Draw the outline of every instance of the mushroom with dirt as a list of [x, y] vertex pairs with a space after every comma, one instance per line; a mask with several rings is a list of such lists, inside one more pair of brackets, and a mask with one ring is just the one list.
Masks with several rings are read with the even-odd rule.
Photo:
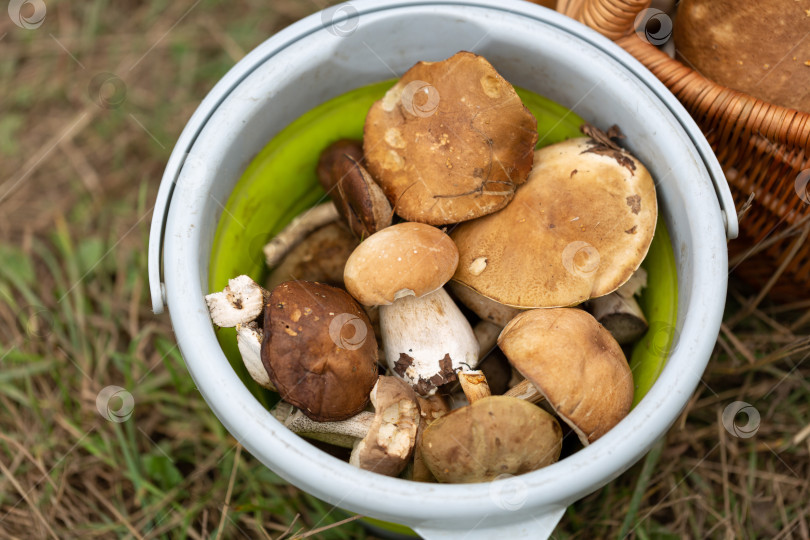
[[[608, 135], [587, 128], [592, 137], [572, 139], [540, 149], [535, 154], [534, 166], [527, 182], [518, 189], [512, 203], [499, 212], [458, 226], [451, 235], [459, 250], [459, 262], [454, 280], [501, 304], [521, 308], [542, 308], [571, 306], [614, 291], [631, 277], [647, 254], [656, 226], [657, 204], [653, 179], [640, 161], [614, 143]], [[618, 129], [609, 132], [616, 136]]]
[[421, 417], [416, 395], [407, 383], [395, 377], [380, 376], [370, 393], [370, 399], [375, 412], [364, 411], [343, 421], [329, 422], [317, 422], [289, 404], [282, 402], [273, 411], [274, 417], [291, 430], [297, 433], [342, 446], [353, 447], [349, 463], [360, 468], [390, 476], [397, 476], [408, 464], [413, 452]]
[[261, 349], [262, 362], [271, 380], [283, 399], [299, 408], [312, 419], [318, 421], [333, 421], [344, 420], [362, 411], [369, 401], [369, 394], [377, 379], [377, 344], [368, 319], [362, 308], [344, 290], [315, 282], [294, 281], [282, 283], [273, 289], [264, 311], [264, 334]]
[[575, 431], [583, 445], [588, 445], [601, 437], [628, 414], [633, 400], [634, 390], [633, 376], [621, 348], [614, 338], [587, 312], [574, 308], [529, 310], [517, 316], [505, 327], [498, 340], [498, 344], [513, 366], [527, 379], [504, 394], [531, 401], [533, 395], [545, 399], [557, 415]]
[[246, 324], [257, 319], [262, 313], [265, 301], [270, 294], [263, 289], [247, 275], [241, 275], [229, 280], [228, 284], [222, 291], [209, 294], [204, 297], [213, 323], [220, 327], [234, 327], [238, 324]]
[[447, 483], [467, 483], [491, 481], [503, 474], [516, 475], [536, 470], [559, 460], [562, 446], [562, 430], [556, 420], [543, 409], [523, 400], [502, 396], [490, 396], [474, 401], [471, 405], [457, 409], [437, 419], [425, 429], [420, 446], [424, 461], [437, 480]]
[[419, 395], [428, 396], [436, 392], [437, 387], [456, 379], [456, 371], [462, 367], [473, 368], [477, 365], [479, 352], [478, 343], [468, 321], [442, 287], [454, 272], [457, 262], [457, 250], [450, 238], [439, 229], [420, 223], [405, 222], [386, 228], [371, 236], [360, 244], [347, 261], [344, 273], [344, 281], [347, 289], [358, 301], [367, 306], [379, 305], [381, 330], [388, 368], [411, 384]]
[[366, 118], [363, 143], [368, 170], [379, 183], [398, 214], [407, 220], [436, 225], [451, 224], [476, 218], [500, 210], [512, 199], [516, 187], [526, 180], [532, 165], [534, 147], [537, 141], [537, 122], [512, 87], [484, 57], [462, 51], [441, 62], [419, 62], [407, 71], [382, 99], [373, 104]]

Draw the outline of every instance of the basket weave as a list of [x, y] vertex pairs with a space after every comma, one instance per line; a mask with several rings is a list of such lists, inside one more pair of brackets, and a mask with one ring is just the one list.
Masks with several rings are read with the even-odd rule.
[[804, 243], [805, 234], [799, 234], [810, 222], [810, 192], [806, 189], [810, 175], [810, 115], [772, 104], [715, 83], [656, 48], [635, 32], [634, 25], [637, 15], [650, 6], [650, 0], [558, 0], [557, 10], [589, 26], [617, 43], [653, 72], [685, 106], [702, 130], [723, 168], [739, 210], [753, 192], [755, 199], [741, 219], [740, 238], [729, 245], [731, 261], [746, 259], [734, 272], [756, 286], [770, 285], [772, 297], [787, 299], [810, 296], [810, 243]]

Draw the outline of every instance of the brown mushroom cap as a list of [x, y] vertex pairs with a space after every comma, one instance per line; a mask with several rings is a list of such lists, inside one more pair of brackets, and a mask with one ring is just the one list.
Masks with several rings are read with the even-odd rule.
[[519, 399], [502, 396], [490, 396], [438, 418], [425, 429], [421, 443], [422, 456], [433, 475], [441, 482], [466, 483], [490, 481], [502, 474], [516, 475], [532, 471], [556, 462], [561, 452], [562, 430], [554, 418], [539, 407]]
[[454, 279], [486, 296], [503, 304], [524, 308], [569, 306], [612, 292], [629, 279], [645, 257], [655, 230], [657, 210], [654, 182], [646, 168], [628, 153], [610, 148], [588, 138], [578, 138], [552, 145], [537, 151], [534, 168], [527, 182], [518, 190], [512, 203], [500, 212], [457, 227], [452, 234], [461, 255]]
[[387, 376], [380, 376], [369, 397], [375, 409], [375, 416], [367, 435], [356, 444], [351, 455], [349, 463], [363, 469], [390, 476], [396, 476], [405, 468], [413, 452], [421, 417], [416, 394], [407, 383], [395, 377]]
[[344, 420], [362, 411], [368, 403], [369, 394], [377, 379], [377, 343], [365, 312], [345, 291], [319, 283], [300, 281], [282, 283], [273, 290], [264, 311], [264, 336], [261, 349], [262, 361], [272, 381], [283, 399], [299, 408], [311, 419], [322, 422]]
[[499, 337], [498, 344], [513, 366], [541, 392], [555, 411], [577, 434], [584, 445], [597, 440], [628, 414], [632, 403], [634, 391], [633, 377], [621, 348], [612, 336], [588, 312], [573, 308], [529, 310], [515, 317], [504, 329]]
[[410, 295], [420, 297], [441, 288], [452, 276], [458, 262], [458, 250], [450, 237], [437, 228], [419, 223], [404, 222], [384, 229], [374, 234], [361, 243], [351, 255], [345, 265], [344, 278], [346, 288], [358, 301], [367, 306], [391, 304], [397, 298]]
[[469, 52], [461, 52], [442, 62], [418, 62], [370, 110], [365, 122], [364, 145], [367, 167], [383, 189], [399, 215], [408, 220], [438, 225], [461, 222], [494, 212], [504, 207], [512, 198], [516, 186], [525, 181], [532, 165], [534, 147], [537, 141], [537, 123], [509, 83], [482, 57]]

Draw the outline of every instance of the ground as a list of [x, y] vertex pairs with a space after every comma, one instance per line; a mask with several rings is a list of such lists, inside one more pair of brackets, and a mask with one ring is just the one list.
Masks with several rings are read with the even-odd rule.
[[[146, 246], [154, 201], [164, 165], [184, 124], [213, 84], [250, 49], [283, 27], [324, 6], [318, 0], [85, 1], [10, 1], [10, 16], [0, 15], [0, 391], [0, 538], [277, 538], [296, 534], [330, 538], [363, 538], [364, 530], [354, 521], [333, 526], [348, 516], [289, 485], [242, 449], [212, 414], [193, 385], [175, 345], [168, 317], [152, 315], [146, 278]], [[810, 363], [805, 362], [810, 347], [809, 300], [780, 305], [738, 280], [732, 270], [726, 321], [705, 375], [678, 421], [646, 458], [610, 484], [570, 507], [555, 532], [556, 538], [633, 537], [809, 538], [810, 534]], [[737, 401], [751, 405], [732, 422], [723, 422], [723, 413]], [[757, 263], [755, 254], [733, 266]]]

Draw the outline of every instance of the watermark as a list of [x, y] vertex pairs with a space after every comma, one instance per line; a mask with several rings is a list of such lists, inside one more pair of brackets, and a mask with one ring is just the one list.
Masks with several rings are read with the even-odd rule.
[[649, 326], [647, 333], [648, 350], [656, 356], [661, 357], [667, 357], [673, 354], [677, 349], [680, 335], [677, 329], [671, 324], [659, 321], [653, 321]]
[[42, 306], [31, 305], [23, 308], [20, 312], [20, 321], [23, 330], [28, 338], [34, 340], [43, 340], [49, 336], [53, 331], [54, 319], [52, 312], [48, 309]]
[[429, 83], [419, 80], [414, 80], [407, 84], [402, 91], [401, 100], [402, 105], [406, 112], [418, 117], [425, 118], [431, 116], [437, 111], [440, 101], [440, 96], [438, 90]]
[[96, 406], [98, 411], [101, 416], [111, 422], [120, 423], [127, 421], [132, 415], [134, 408], [134, 397], [126, 390], [118, 386], [112, 385], [106, 387], [99, 392], [96, 399]]
[[88, 93], [90, 98], [99, 106], [106, 109], [113, 109], [117, 108], [126, 100], [127, 88], [123, 80], [113, 73], [103, 72], [95, 75], [91, 80], [88, 87]]
[[668, 42], [672, 37], [673, 25], [672, 19], [664, 12], [658, 9], [653, 8], [649, 8], [639, 12], [634, 21], [634, 29], [637, 36], [644, 41], [655, 46], [661, 46]]
[[346, 37], [352, 35], [358, 27], [359, 23], [358, 10], [350, 3], [342, 3], [325, 9], [321, 12], [322, 26], [329, 32], [338, 37]]
[[528, 494], [528, 489], [526, 483], [519, 478], [509, 474], [501, 474], [494, 479], [490, 484], [489, 493], [490, 499], [500, 508], [507, 511], [518, 511], [525, 505]]
[[810, 167], [809, 169], [805, 169], [799, 172], [794, 182], [794, 188], [796, 193], [805, 204], [810, 204], [810, 193], [808, 193], [808, 183], [810, 183]]
[[190, 152], [184, 154], [179, 173], [177, 183], [182, 185], [186, 188], [196, 189], [203, 184], [208, 174], [208, 162], [196, 153]]
[[361, 348], [365, 342], [368, 332], [365, 322], [359, 317], [355, 315], [347, 313], [342, 313], [335, 316], [332, 320], [329, 326], [329, 334], [333, 342], [340, 348], [351, 351]]
[[561, 256], [563, 265], [569, 274], [577, 277], [588, 278], [592, 276], [600, 266], [600, 256], [598, 251], [595, 247], [588, 243], [583, 241], [575, 241], [568, 244], [564, 249]]
[[[737, 437], [746, 439], [754, 436], [758, 431], [760, 424], [760, 413], [756, 408], [747, 402], [740, 401], [736, 401], [726, 406], [722, 414], [722, 423], [728, 433]], [[737, 419], [741, 414], [746, 417], [746, 421], [744, 425]]]
[[8, 14], [13, 23], [18, 27], [31, 30], [39, 28], [43, 24], [46, 14], [46, 6], [43, 0], [10, 0], [8, 7]]

